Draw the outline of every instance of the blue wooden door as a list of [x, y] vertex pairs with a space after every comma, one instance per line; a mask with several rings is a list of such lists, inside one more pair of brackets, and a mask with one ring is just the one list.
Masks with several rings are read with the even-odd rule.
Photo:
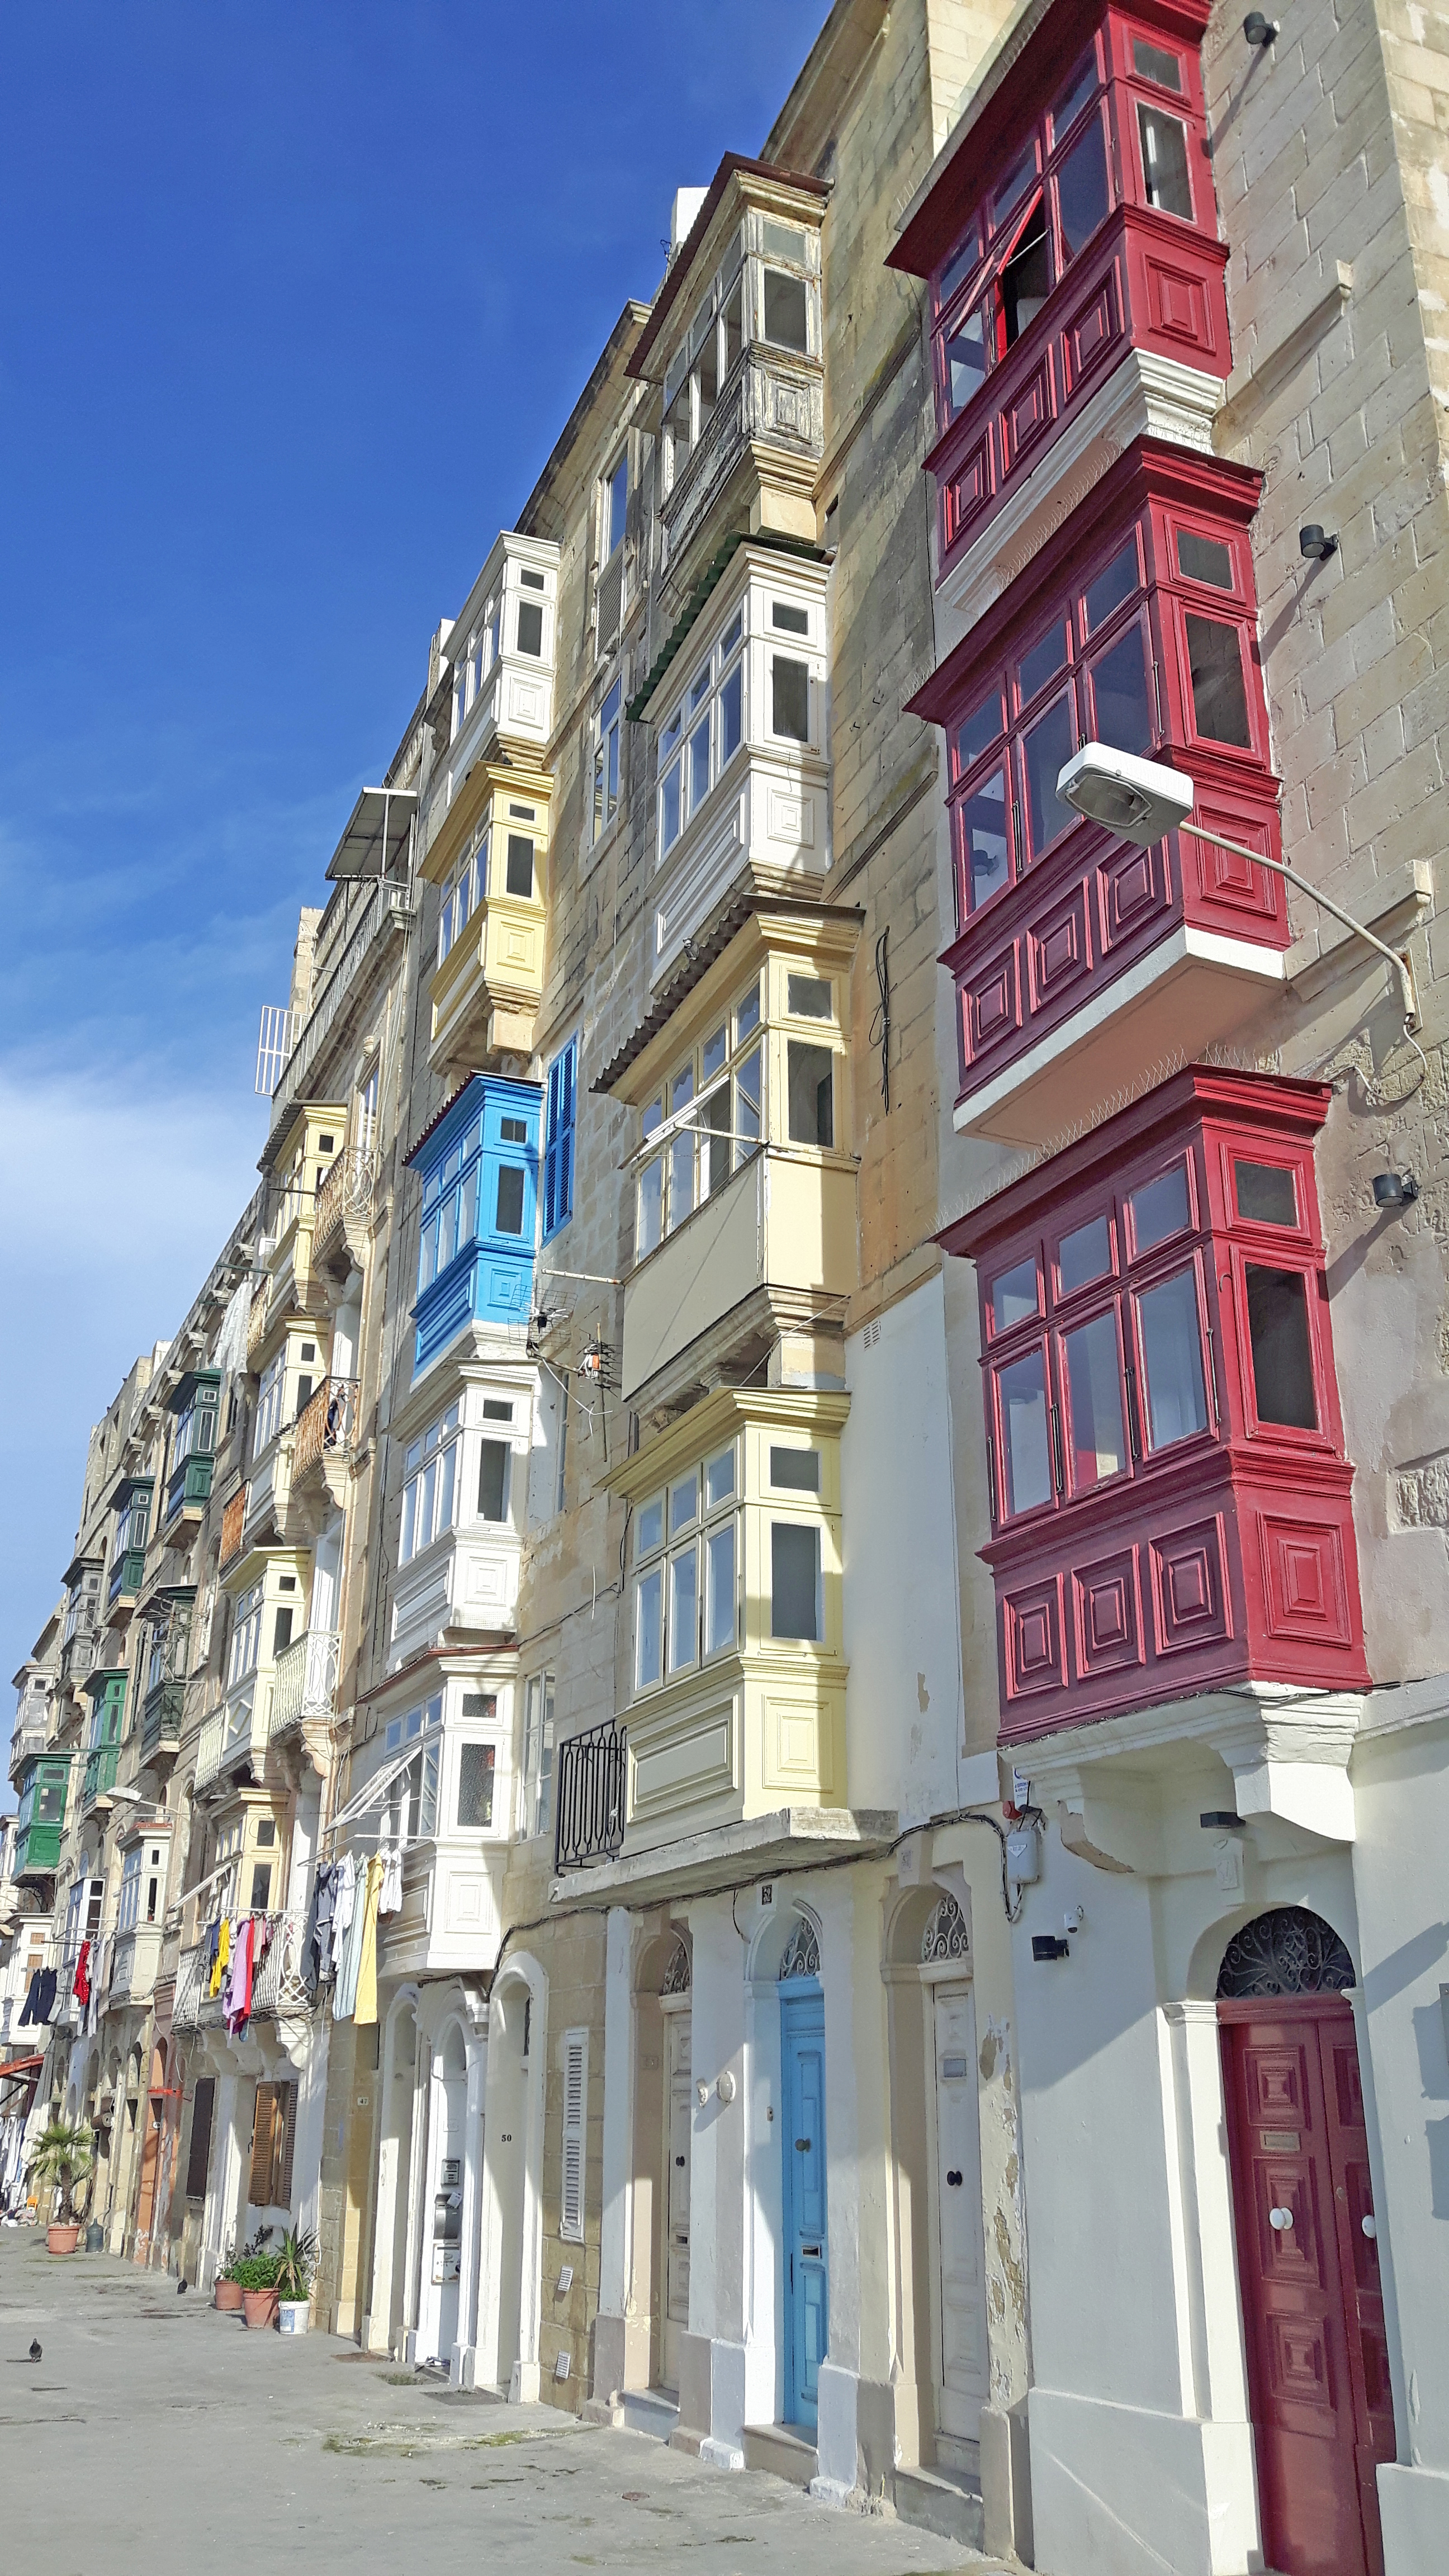
[[784, 2218], [784, 2421], [814, 2430], [817, 2421], [818, 2373], [827, 2348], [827, 2212], [823, 1993], [813, 1978], [781, 1996], [783, 2214]]

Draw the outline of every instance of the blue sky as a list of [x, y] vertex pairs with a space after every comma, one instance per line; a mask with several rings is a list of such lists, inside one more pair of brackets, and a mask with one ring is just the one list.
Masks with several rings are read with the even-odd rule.
[[14, 1671], [46, 1615], [71, 1548], [87, 1434], [139, 1349], [170, 1334], [252, 1183], [265, 1115], [252, 1090], [259, 1005], [285, 1000], [297, 903], [311, 900], [355, 794], [391, 752], [426, 674], [427, 636], [460, 602], [499, 527], [512, 523], [623, 302], [656, 288], [674, 187], [705, 182], [725, 149], [756, 152], [826, 13], [827, 0], [546, 0], [526, 11], [460, 0], [61, 0], [4, 14], [0, 54], [0, 921], [0, 1650]]

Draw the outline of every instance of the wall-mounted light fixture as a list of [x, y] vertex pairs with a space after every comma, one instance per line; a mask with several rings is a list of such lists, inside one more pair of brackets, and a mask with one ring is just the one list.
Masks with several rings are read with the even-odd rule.
[[1339, 540], [1338, 535], [1326, 531], [1320, 524], [1310, 523], [1300, 528], [1298, 533], [1301, 557], [1310, 561], [1324, 561], [1338, 550]]
[[1419, 1195], [1419, 1185], [1411, 1173], [1391, 1169], [1373, 1176], [1372, 1185], [1373, 1196], [1377, 1207], [1388, 1210], [1398, 1210], [1416, 1201]]
[[1032, 1935], [1032, 1954], [1034, 1962], [1043, 1963], [1067, 1958], [1071, 1955], [1067, 1938], [1048, 1934]]
[[1221, 1832], [1241, 1832], [1246, 1830], [1245, 1821], [1234, 1811], [1201, 1811], [1200, 1818], [1200, 1827], [1205, 1830]]
[[1265, 48], [1274, 43], [1279, 33], [1279, 25], [1258, 11], [1252, 11], [1243, 20], [1243, 35], [1250, 45], [1256, 48]]

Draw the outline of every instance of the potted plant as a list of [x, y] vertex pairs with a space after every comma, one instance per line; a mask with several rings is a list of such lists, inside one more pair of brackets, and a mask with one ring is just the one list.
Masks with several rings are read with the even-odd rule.
[[47, 2229], [47, 2249], [53, 2254], [72, 2254], [81, 2230], [73, 2205], [74, 2187], [90, 2173], [94, 2161], [92, 2132], [86, 2124], [55, 2118], [40, 2135], [33, 2161], [33, 2174], [42, 2186], [59, 2192], [59, 2206]]
[[284, 2237], [276, 2259], [279, 2327], [282, 2334], [304, 2334], [308, 2328], [311, 2292], [317, 2264], [318, 2249], [316, 2237], [308, 2232], [289, 2231]]
[[230, 2247], [216, 2275], [214, 2294], [214, 2305], [221, 2312], [239, 2312], [242, 2306], [243, 2290], [237, 2275], [238, 2258]]
[[241, 2287], [244, 2323], [250, 2329], [270, 2328], [276, 2323], [278, 2306], [277, 2278], [278, 2258], [275, 2253], [247, 2253], [233, 2265], [233, 2272]]

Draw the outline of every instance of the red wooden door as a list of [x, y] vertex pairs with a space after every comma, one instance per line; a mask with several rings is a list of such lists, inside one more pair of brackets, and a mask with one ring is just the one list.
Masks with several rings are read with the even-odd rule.
[[1350, 2007], [1338, 1995], [1220, 2003], [1238, 2258], [1266, 2560], [1282, 2576], [1380, 2576], [1382, 2561], [1374, 2462], [1394, 2455], [1376, 2241], [1361, 2226], [1372, 2210], [1356, 2039]]

